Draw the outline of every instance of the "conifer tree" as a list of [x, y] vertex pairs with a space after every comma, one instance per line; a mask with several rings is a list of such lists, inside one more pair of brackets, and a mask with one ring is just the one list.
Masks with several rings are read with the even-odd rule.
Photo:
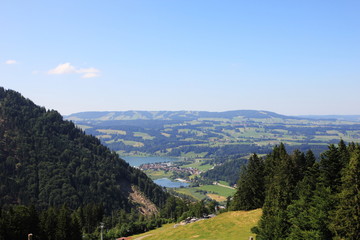
[[316, 213], [321, 210], [320, 203], [321, 198], [317, 195], [324, 190], [319, 185], [318, 190], [320, 192], [316, 192], [318, 179], [319, 175], [318, 169], [318, 165], [316, 162], [312, 167], [307, 170], [304, 177], [298, 184], [296, 188], [296, 199], [287, 207], [288, 213], [289, 221], [291, 225], [289, 234], [288, 238], [293, 240], [312, 239], [314, 240], [321, 239], [323, 234], [319, 231], [318, 226]]
[[[330, 214], [335, 208], [338, 201], [337, 201], [335, 197], [341, 189], [341, 173], [347, 172], [347, 170], [343, 170], [344, 165], [349, 161], [349, 150], [355, 148], [351, 147], [347, 148], [343, 141], [340, 141], [337, 148], [335, 145], [330, 145], [328, 150], [322, 154], [319, 171], [314, 169], [309, 172], [307, 172], [303, 180], [299, 184], [297, 188], [297, 198], [288, 208], [288, 213], [291, 225], [289, 239], [332, 239], [334, 236], [329, 227], [334, 225], [330, 216]], [[311, 155], [307, 154], [305, 158], [312, 159]]]
[[28, 234], [31, 233], [38, 238], [39, 234], [39, 221], [37, 212], [33, 206], [28, 207], [23, 205], [18, 205], [14, 206], [6, 206], [6, 209], [0, 209], [0, 238], [5, 240], [10, 239], [25, 239]]
[[71, 216], [71, 227], [70, 232], [71, 230], [71, 235], [69, 240], [80, 240], [82, 239], [82, 235], [80, 223], [79, 219], [74, 212]]
[[270, 172], [266, 179], [267, 179], [266, 194], [263, 209], [263, 214], [260, 220], [258, 227], [253, 230], [257, 235], [257, 239], [263, 240], [274, 239], [282, 239], [289, 234], [288, 233], [290, 225], [288, 221], [287, 212], [287, 207], [293, 198], [294, 190], [296, 184], [295, 179], [294, 165], [289, 155], [286, 152], [285, 147], [282, 143], [280, 146], [276, 146], [271, 154], [268, 155], [265, 161], [265, 165]]
[[322, 183], [318, 183], [314, 192], [313, 196], [308, 204], [309, 208], [308, 212], [309, 226], [311, 226], [310, 232], [309, 239], [321, 239], [323, 240], [332, 239], [333, 235], [329, 229], [329, 225], [330, 221], [329, 216], [330, 211], [332, 210], [335, 203], [333, 195], [330, 187], [325, 187]]
[[320, 165], [321, 179], [322, 183], [326, 186], [330, 187], [332, 192], [333, 193], [334, 193], [338, 192], [341, 185], [341, 170], [343, 166], [339, 152], [337, 147], [333, 144], [331, 144], [326, 152], [321, 155]]
[[305, 158], [306, 164], [305, 162], [306, 168], [306, 170], [309, 170], [307, 169], [312, 168], [316, 160], [314, 153], [310, 150], [309, 149], [306, 153]]
[[237, 184], [238, 188], [230, 207], [231, 210], [250, 210], [258, 208], [261, 208], [264, 202], [265, 195], [264, 176], [264, 161], [255, 154], [253, 154], [250, 158], [247, 166], [243, 166], [241, 171], [239, 180]]
[[307, 167], [306, 165], [306, 161], [305, 154], [303, 153], [299, 150], [295, 150], [291, 156], [292, 162], [293, 160], [294, 169], [294, 173], [295, 181], [299, 181], [303, 178]]
[[338, 149], [340, 160], [343, 169], [348, 164], [350, 157], [350, 151], [352, 150], [348, 149], [348, 148], [343, 140], [341, 139], [338, 145]]
[[356, 148], [351, 154], [350, 160], [347, 166], [342, 173], [342, 185], [341, 192], [337, 196], [339, 203], [332, 217], [332, 222], [330, 227], [335, 234], [342, 239], [349, 239], [353, 240], [360, 239], [360, 148], [358, 144]]
[[69, 210], [64, 204], [58, 212], [57, 219], [57, 227], [55, 233], [55, 239], [58, 240], [66, 239], [70, 239], [71, 234], [70, 229], [71, 231], [71, 222]]
[[50, 240], [55, 240], [55, 232], [57, 228], [57, 219], [56, 217], [57, 213], [55, 209], [56, 208], [50, 207], [45, 212], [44, 210], [40, 216], [40, 221], [42, 232], [42, 236], [47, 239]]

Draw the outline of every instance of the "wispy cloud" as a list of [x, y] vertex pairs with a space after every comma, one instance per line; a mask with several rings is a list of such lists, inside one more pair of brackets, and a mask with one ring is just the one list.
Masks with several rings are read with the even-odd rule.
[[92, 72], [90, 73], [86, 73], [82, 75], [82, 78], [90, 78], [97, 77], [100, 75], [97, 73]]
[[69, 63], [63, 63], [65, 64], [60, 64], [56, 67], [55, 68], [48, 71], [48, 74], [56, 75], [65, 74], [82, 74], [81, 78], [91, 78], [100, 76], [100, 70], [99, 70], [95, 68], [77, 68], [73, 66]]
[[15, 60], [9, 60], [5, 61], [5, 64], [17, 64], [17, 61]]
[[100, 71], [98, 69], [94, 68], [87, 68], [85, 69], [79, 69], [75, 72], [82, 74], [82, 78], [89, 78], [98, 77], [100, 73]]

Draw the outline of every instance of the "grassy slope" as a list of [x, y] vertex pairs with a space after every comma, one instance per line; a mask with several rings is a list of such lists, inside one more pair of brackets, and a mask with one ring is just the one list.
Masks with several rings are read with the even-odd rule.
[[150, 169], [151, 170], [146, 170], [144, 171], [147, 175], [149, 177], [153, 180], [159, 179], [162, 178], [170, 178], [172, 176], [172, 172], [159, 171], [155, 171]]
[[181, 166], [181, 167], [186, 168], [192, 167], [193, 168], [199, 169], [199, 170], [204, 172], [212, 168], [213, 166], [209, 164], [201, 165], [202, 163], [202, 161], [198, 160], [197, 159], [194, 163]]
[[254, 236], [256, 235], [251, 233], [250, 229], [256, 225], [262, 213], [261, 209], [250, 211], [236, 211], [223, 213], [214, 218], [193, 223], [187, 225], [174, 228], [174, 224], [167, 224], [160, 228], [138, 235], [133, 236], [132, 239], [157, 240], [169, 240], [174, 239], [178, 240], [185, 239], [206, 239], [210, 240], [213, 239], [222, 240], [220, 239], [229, 240], [235, 239], [240, 240], [248, 240], [250, 236]]
[[195, 191], [198, 190], [194, 188], [190, 188], [186, 187], [188, 188], [174, 188], [175, 191], [183, 194], [188, 195], [196, 199], [197, 200], [201, 200], [205, 198], [206, 197], [205, 195]]
[[[195, 192], [198, 190], [202, 190], [206, 191], [213, 196], [218, 197], [225, 197], [232, 196], [235, 194], [236, 190], [217, 185], [202, 185], [204, 186], [196, 187], [176, 188], [174, 190], [180, 193], [188, 195], [198, 200], [201, 200], [205, 198], [205, 196], [203, 193]], [[215, 200], [220, 201], [218, 200], [222, 201], [223, 200], [217, 199]]]
[[215, 193], [221, 196], [227, 197], [229, 196], [233, 196], [235, 194], [236, 190], [217, 185], [204, 185], [202, 186], [194, 188], [197, 189], [204, 190], [210, 193]]

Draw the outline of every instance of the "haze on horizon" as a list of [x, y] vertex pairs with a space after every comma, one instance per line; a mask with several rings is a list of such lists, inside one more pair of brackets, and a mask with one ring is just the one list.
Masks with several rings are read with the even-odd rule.
[[355, 0], [335, 1], [215, 1], [211, 0], [187, 1], [144, 0], [134, 1], [73, 1], [65, 0], [58, 4], [48, 1], [14, 1], [3, 1], [0, 5], [0, 86], [17, 91], [41, 106], [57, 110], [63, 115], [87, 111], [166, 110], [172, 111], [181, 110], [220, 111], [249, 109], [270, 111], [286, 115], [328, 115], [333, 114], [360, 115], [360, 49], [360, 2]]

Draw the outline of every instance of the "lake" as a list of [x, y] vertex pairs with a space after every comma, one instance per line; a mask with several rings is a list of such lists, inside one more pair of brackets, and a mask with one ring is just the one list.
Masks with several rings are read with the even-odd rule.
[[128, 162], [131, 166], [139, 167], [140, 165], [148, 163], [167, 162], [177, 161], [181, 159], [180, 158], [162, 157], [153, 156], [149, 157], [145, 157], [129, 156], [120, 157]]
[[154, 180], [155, 183], [163, 187], [172, 188], [178, 188], [182, 186], [185, 187], [189, 186], [189, 183], [177, 181], [173, 181], [167, 178], [162, 178], [160, 179]]

